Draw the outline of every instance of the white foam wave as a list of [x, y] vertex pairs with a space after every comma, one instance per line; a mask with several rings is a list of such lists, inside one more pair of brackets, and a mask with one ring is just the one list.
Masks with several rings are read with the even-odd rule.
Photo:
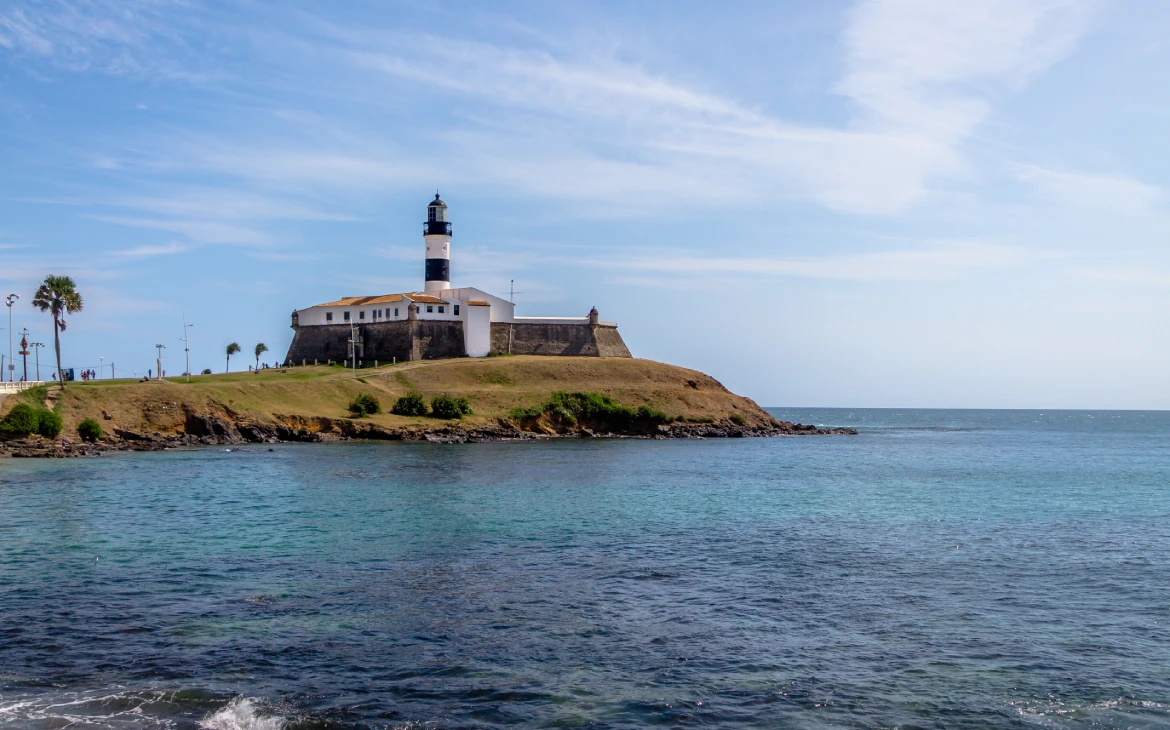
[[210, 715], [200, 722], [200, 727], [204, 730], [281, 730], [285, 725], [284, 719], [278, 716], [263, 716], [259, 714], [257, 701], [251, 698], [237, 698], [224, 707]]

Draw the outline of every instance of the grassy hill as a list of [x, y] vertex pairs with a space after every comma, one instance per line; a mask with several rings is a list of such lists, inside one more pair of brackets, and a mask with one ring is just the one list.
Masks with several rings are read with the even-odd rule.
[[[780, 425], [751, 400], [732, 393], [704, 373], [646, 360], [619, 358], [509, 357], [423, 361], [358, 370], [356, 379], [350, 370], [338, 366], [303, 367], [192, 377], [187, 384], [181, 376], [164, 381], [110, 380], [71, 384], [62, 392], [55, 385], [31, 398], [42, 398], [65, 420], [64, 437], [76, 439], [76, 425], [85, 417], [98, 419], [107, 433], [171, 436], [193, 432], [191, 416], [219, 419], [232, 427], [269, 429], [277, 427], [305, 432], [380, 437], [446, 429], [457, 423], [461, 430], [508, 428], [539, 432], [570, 432], [590, 426], [545, 418], [519, 418], [517, 410], [539, 411], [556, 391], [598, 393], [632, 409], [643, 405], [666, 416], [671, 429], [702, 428], [693, 424], [722, 425], [751, 431], [776, 429]], [[397, 398], [414, 391], [428, 399], [442, 394], [469, 399], [473, 413], [456, 422], [427, 417], [401, 417], [388, 412]], [[360, 419], [352, 418], [347, 406], [360, 393], [370, 393], [382, 403], [383, 412]], [[0, 410], [8, 410], [17, 397], [10, 396]]]

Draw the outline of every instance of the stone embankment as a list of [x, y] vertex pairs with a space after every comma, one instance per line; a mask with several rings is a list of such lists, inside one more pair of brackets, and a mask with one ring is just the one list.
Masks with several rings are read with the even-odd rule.
[[855, 434], [855, 429], [827, 428], [778, 421], [765, 425], [738, 425], [731, 422], [704, 424], [685, 423], [659, 424], [652, 427], [615, 432], [593, 429], [583, 426], [553, 432], [525, 429], [509, 419], [467, 427], [457, 423], [388, 427], [358, 419], [286, 416], [277, 424], [237, 421], [215, 414], [188, 415], [182, 433], [145, 433], [118, 428], [96, 443], [72, 442], [36, 437], [0, 442], [0, 457], [53, 458], [97, 456], [109, 452], [138, 452], [220, 445], [315, 443], [362, 440], [402, 441], [452, 444], [578, 438], [671, 439], [684, 438], [723, 438]]
[[[359, 439], [451, 443], [593, 437], [624, 438], [722, 438], [850, 433], [849, 429], [826, 429], [778, 421], [752, 401], [727, 390], [720, 382], [698, 371], [627, 357], [526, 357], [462, 358], [392, 364], [354, 371], [330, 366], [287, 368], [169, 380], [106, 380], [30, 390], [19, 397], [30, 405], [55, 411], [64, 421], [58, 439], [0, 440], [0, 456], [84, 456], [116, 450], [146, 451], [185, 447], [330, 441]], [[425, 415], [395, 415], [393, 405], [405, 395], [417, 396], [430, 405], [438, 397], [465, 399], [471, 410], [460, 419], [439, 419], [428, 404]], [[81, 443], [79, 427], [85, 418], [98, 422], [104, 435], [97, 443]], [[359, 396], [379, 402], [380, 409], [356, 419], [349, 407]], [[0, 405], [0, 418], [13, 405]]]

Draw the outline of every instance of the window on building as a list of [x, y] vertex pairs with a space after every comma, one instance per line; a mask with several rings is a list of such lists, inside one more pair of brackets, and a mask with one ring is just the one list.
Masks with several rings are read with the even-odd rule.
[[333, 317], [333, 313], [331, 312], [326, 312], [326, 313], [325, 317], [327, 322], [328, 322], [332, 321]]
[[433, 305], [427, 305], [426, 310], [428, 313], [432, 313], [433, 311]]
[[365, 319], [365, 312], [364, 310], [359, 312], [359, 319]]
[[438, 312], [440, 313], [444, 313], [445, 311], [445, 306], [441, 305], [439, 306], [438, 307]]
[[396, 308], [394, 310], [394, 316], [397, 317], [399, 316], [399, 310], [400, 309]]
[[350, 321], [350, 312], [346, 310], [343, 314], [343, 320], [347, 322]]
[[453, 305], [453, 314], [457, 316], [460, 312], [460, 305], [456, 304], [457, 305]]

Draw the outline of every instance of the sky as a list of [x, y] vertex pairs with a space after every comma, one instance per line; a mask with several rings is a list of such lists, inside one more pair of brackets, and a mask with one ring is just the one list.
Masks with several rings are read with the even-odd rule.
[[223, 371], [227, 343], [241, 344], [232, 369], [246, 368], [254, 344], [266, 342], [268, 362], [284, 357], [292, 310], [343, 297], [421, 289], [425, 207], [437, 189], [451, 208], [453, 284], [505, 295], [514, 279], [518, 315], [583, 316], [592, 305], [618, 326], [633, 355], [701, 370], [766, 406], [1170, 409], [1170, 96], [1170, 4], [1153, 0], [860, 0], [856, 2], [264, 2], [12, 0], [0, 6], [0, 294], [17, 293], [12, 323], [52, 349], [51, 320], [29, 304], [46, 274], [73, 276], [86, 302], [62, 336], [64, 365], [142, 375], [163, 343], [168, 375], [183, 371], [182, 318], [190, 322], [191, 368]]

